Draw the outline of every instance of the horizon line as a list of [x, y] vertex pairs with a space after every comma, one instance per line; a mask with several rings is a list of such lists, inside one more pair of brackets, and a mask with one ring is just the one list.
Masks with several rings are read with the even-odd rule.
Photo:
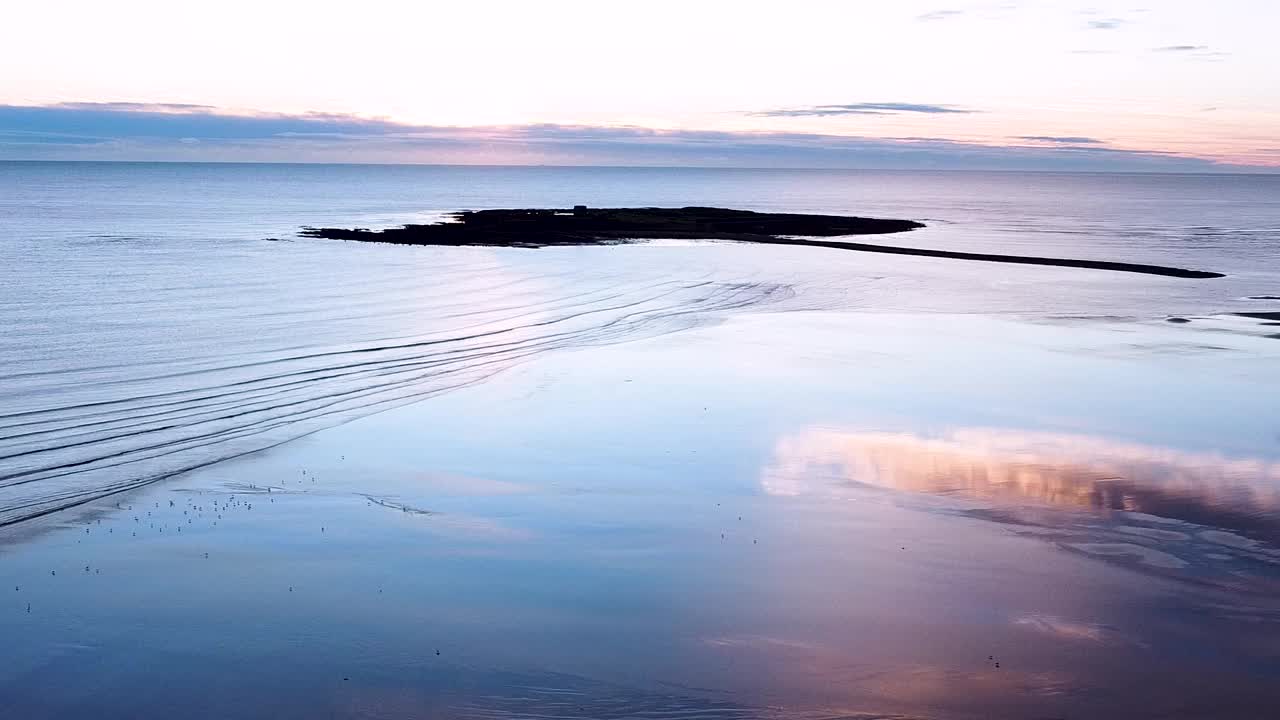
[[124, 165], [204, 165], [227, 166], [338, 166], [361, 167], [431, 167], [435, 168], [550, 169], [683, 170], [841, 172], [970, 173], [1096, 175], [1247, 176], [1280, 176], [1280, 168], [1269, 166], [1257, 166], [1257, 171], [1243, 170], [1238, 166], [1219, 171], [1215, 170], [1145, 170], [1109, 169], [1075, 170], [1019, 168], [931, 168], [871, 167], [853, 168], [800, 166], [782, 167], [715, 165], [626, 165], [622, 164], [440, 163], [397, 162], [267, 161], [221, 160], [131, 160], [109, 159], [10, 159], [0, 158], [0, 164], [101, 164]]

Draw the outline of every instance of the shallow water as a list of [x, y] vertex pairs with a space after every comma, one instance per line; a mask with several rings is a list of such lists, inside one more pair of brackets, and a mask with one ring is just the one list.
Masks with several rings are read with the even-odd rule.
[[[1280, 452], [1275, 328], [1230, 313], [1273, 309], [1280, 276], [1265, 262], [1280, 234], [1275, 178], [621, 170], [0, 164], [4, 337], [0, 339], [0, 518], [0, 576], [14, 591], [0, 606], [0, 708], [18, 717], [529, 717], [1268, 717], [1280, 668]], [[387, 224], [431, 217], [450, 208], [581, 204], [707, 204], [925, 219], [928, 230], [891, 237], [902, 244], [1165, 263], [1232, 273], [1206, 281], [784, 248], [691, 243], [545, 250], [405, 248], [291, 239], [300, 224]]]
[[[8, 680], [0, 688], [23, 717], [107, 716], [390, 717], [956, 717], [1263, 717], [1276, 700], [1280, 617], [1274, 525], [1279, 454], [1271, 437], [1241, 435], [1228, 443], [1173, 420], [1124, 429], [1126, 412], [1158, 417], [1180, 403], [1230, 395], [1232, 404], [1206, 405], [1205, 426], [1244, 427], [1280, 399], [1244, 375], [1223, 374], [1180, 400], [1152, 392], [1205, 363], [1199, 355], [1177, 355], [1156, 365], [1108, 354], [1116, 332], [1105, 322], [1073, 334], [1016, 320], [957, 317], [943, 334], [931, 316], [766, 313], [629, 344], [558, 354], [513, 369], [499, 379], [328, 430], [271, 451], [191, 472], [7, 548], [4, 576], [22, 587], [8, 600]], [[1017, 346], [1020, 370], [965, 384], [972, 366], [1007, 358]], [[919, 351], [941, 343], [952, 361], [943, 368]], [[1101, 400], [1084, 403], [1072, 389], [1086, 386]]]
[[[1270, 176], [1119, 176], [512, 168], [4, 163], [0, 165], [0, 264], [7, 269], [0, 299], [6, 330], [0, 342], [0, 524], [14, 523], [270, 445], [361, 414], [460, 387], [552, 349], [618, 341], [712, 321], [722, 311], [777, 304], [795, 308], [1151, 317], [1254, 309], [1266, 303], [1241, 299], [1276, 289], [1278, 276], [1267, 263], [1280, 236], [1280, 181]], [[576, 204], [708, 204], [762, 209], [904, 216], [929, 221], [931, 228], [887, 239], [928, 246], [1163, 263], [1231, 272], [1229, 279], [1201, 282], [850, 253], [699, 245], [539, 251], [384, 247], [295, 239], [296, 228], [308, 224], [383, 225], [428, 219], [461, 207]]]

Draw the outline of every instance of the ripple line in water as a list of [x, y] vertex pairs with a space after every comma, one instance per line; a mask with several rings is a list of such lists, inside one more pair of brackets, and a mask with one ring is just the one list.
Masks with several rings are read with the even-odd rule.
[[510, 367], [559, 349], [616, 343], [681, 330], [723, 313], [785, 298], [791, 291], [784, 286], [749, 282], [727, 283], [663, 281], [561, 296], [494, 319], [490, 314], [471, 326], [399, 342], [308, 352], [100, 383], [86, 391], [74, 386], [75, 372], [66, 379], [71, 387], [57, 388], [72, 402], [7, 413], [0, 438], [0, 527], [16, 524], [146, 485], [206, 465], [273, 446], [350, 419], [483, 382]]

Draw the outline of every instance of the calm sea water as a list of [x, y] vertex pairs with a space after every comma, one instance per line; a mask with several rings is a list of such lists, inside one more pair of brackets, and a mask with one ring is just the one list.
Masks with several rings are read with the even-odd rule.
[[[1280, 311], [1280, 277], [1280, 177], [610, 169], [0, 163], [0, 675], [0, 717], [700, 718], [1270, 718], [1280, 698], [1280, 441], [1280, 328], [1236, 313]], [[1213, 281], [809, 249], [691, 242], [540, 250], [398, 247], [296, 238], [300, 225], [382, 226], [432, 219], [457, 208], [590, 205], [707, 205], [916, 218], [929, 227], [876, 242], [1165, 264], [1229, 273]]]
[[[0, 163], [0, 314], [0, 523], [16, 522], [300, 435], [347, 418], [475, 382], [519, 361], [559, 348], [613, 342], [713, 321], [723, 312], [768, 307], [1154, 318], [1262, 309], [1249, 295], [1280, 295], [1280, 176], [1014, 174], [667, 169], [28, 163]], [[536, 251], [383, 247], [295, 238], [303, 225], [382, 226], [432, 219], [457, 208], [598, 205], [602, 206], [702, 204], [773, 211], [840, 213], [920, 219], [930, 228], [886, 240], [923, 246], [1157, 263], [1227, 272], [1225, 280], [1197, 281], [818, 251], [694, 245]]]

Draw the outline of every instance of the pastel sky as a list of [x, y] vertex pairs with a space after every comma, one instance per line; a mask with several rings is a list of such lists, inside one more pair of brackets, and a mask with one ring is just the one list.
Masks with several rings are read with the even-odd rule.
[[1280, 169], [1280, 4], [1271, 0], [1038, 0], [982, 2], [959, 0], [724, 2], [718, 0], [574, 2], [323, 2], [117, 0], [101, 2], [19, 0], [6, 6], [0, 44], [0, 159], [232, 160], [864, 167], [956, 167], [1169, 170]]

